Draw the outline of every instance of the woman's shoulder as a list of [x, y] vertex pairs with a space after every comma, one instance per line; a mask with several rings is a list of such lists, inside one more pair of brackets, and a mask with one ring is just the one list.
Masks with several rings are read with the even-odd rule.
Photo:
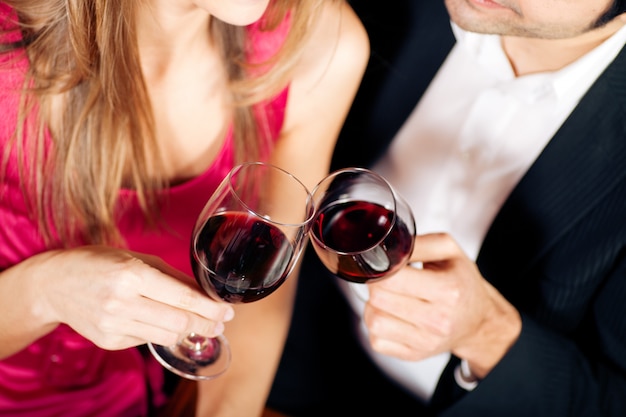
[[355, 71], [361, 71], [365, 66], [369, 57], [369, 38], [364, 26], [347, 1], [326, 1], [318, 18], [313, 25], [303, 56], [304, 62], [319, 62], [321, 66], [342, 62], [347, 65], [347, 69], [354, 68]]
[[310, 118], [309, 113], [343, 114], [349, 106], [361, 80], [370, 56], [370, 48], [368, 35], [362, 23], [347, 1], [325, 1], [319, 14], [314, 22], [303, 46], [299, 61], [293, 72], [291, 88], [292, 121], [296, 123]]
[[370, 52], [368, 35], [363, 25], [347, 1], [326, 1], [311, 28], [311, 32], [307, 38], [300, 57], [300, 61], [294, 72], [294, 81], [298, 81], [307, 90], [320, 87], [324, 84], [323, 79], [331, 79], [346, 84], [346, 88], [351, 88], [359, 82], [367, 64]]
[[[313, 22], [305, 43], [302, 48], [302, 60], [308, 68], [315, 64], [328, 65], [330, 60], [345, 59], [349, 65], [348, 68], [365, 65], [369, 56], [369, 39], [365, 28], [356, 14], [349, 5], [347, 1], [340, 0], [322, 2], [321, 11]], [[292, 16], [288, 13], [281, 23], [271, 30], [263, 30], [264, 20], [262, 19], [249, 26], [248, 30], [250, 42], [249, 58], [254, 62], [262, 62], [270, 58], [279, 51], [292, 27]]]

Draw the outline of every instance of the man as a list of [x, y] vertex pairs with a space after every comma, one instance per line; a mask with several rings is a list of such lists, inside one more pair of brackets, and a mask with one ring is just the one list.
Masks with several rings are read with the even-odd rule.
[[[626, 55], [626, 2], [619, 0], [448, 0], [441, 2], [397, 1], [391, 6], [360, 0], [354, 4], [370, 33], [373, 54], [367, 74], [336, 149], [334, 166], [366, 165], [385, 175], [414, 208], [418, 231], [412, 261], [423, 264], [408, 266], [393, 276], [368, 286], [371, 300], [364, 306], [343, 288], [361, 324], [355, 333], [367, 355], [363, 356], [344, 330], [352, 321], [342, 317], [342, 299], [336, 296], [310, 252], [303, 271], [292, 330], [269, 404], [297, 416], [336, 411], [383, 412], [387, 415], [504, 416], [622, 416], [626, 414]], [[351, 385], [366, 393], [350, 398]]]

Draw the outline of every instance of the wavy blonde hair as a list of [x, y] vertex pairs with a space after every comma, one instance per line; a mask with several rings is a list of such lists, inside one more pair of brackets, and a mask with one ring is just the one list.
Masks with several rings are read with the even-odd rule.
[[[13, 142], [20, 162], [27, 156], [27, 165], [21, 164], [22, 182], [30, 197], [31, 205], [45, 238], [66, 243], [122, 243], [115, 221], [115, 208], [120, 188], [127, 187], [137, 191], [142, 208], [150, 224], [154, 225], [158, 190], [167, 188], [167, 179], [162, 176], [162, 159], [156, 139], [152, 109], [140, 65], [134, 22], [136, 0], [10, 0], [5, 2], [15, 10], [22, 35], [21, 43], [1, 45], [3, 51], [25, 48], [30, 63], [22, 96], [17, 131]], [[246, 29], [211, 19], [208, 33], [219, 46], [227, 74], [234, 110], [235, 160], [255, 159], [258, 155], [261, 137], [253, 111], [253, 106], [286, 86], [311, 22], [323, 0], [272, 0], [263, 20], [262, 30], [273, 30], [290, 12], [292, 21], [291, 30], [281, 49], [269, 62], [271, 70], [250, 77], [245, 54]], [[44, 133], [47, 129], [51, 132], [53, 147], [45, 150]], [[35, 134], [24, 135], [31, 126], [29, 118], [34, 112], [37, 116], [33, 125]], [[9, 153], [5, 148], [5, 163]], [[53, 114], [62, 116], [53, 120]], [[25, 165], [35, 169], [24, 170]]]

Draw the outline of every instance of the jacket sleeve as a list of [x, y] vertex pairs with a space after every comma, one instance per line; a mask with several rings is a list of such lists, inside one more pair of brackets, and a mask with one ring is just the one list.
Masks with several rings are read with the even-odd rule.
[[535, 417], [600, 416], [625, 416], [626, 410], [626, 260], [623, 260], [599, 290], [586, 321], [576, 335], [563, 335], [541, 325], [526, 314], [522, 314], [523, 324], [522, 332], [518, 340], [503, 359], [472, 392], [464, 392], [458, 387], [454, 387], [451, 373], [453, 366], [449, 366], [442, 378], [442, 387], [438, 388], [439, 401], [453, 402], [442, 410], [441, 415], [446, 417], [461, 416], [531, 416]]

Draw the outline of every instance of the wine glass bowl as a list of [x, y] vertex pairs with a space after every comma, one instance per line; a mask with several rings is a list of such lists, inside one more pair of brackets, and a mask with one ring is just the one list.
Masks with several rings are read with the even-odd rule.
[[316, 213], [311, 230], [311, 243], [319, 259], [330, 272], [342, 279], [357, 283], [364, 283], [390, 276], [408, 263], [413, 247], [415, 231], [415, 222], [411, 209], [383, 177], [372, 171], [362, 168], [345, 168], [332, 173], [320, 182], [312, 191], [316, 206]]
[[[195, 224], [190, 247], [190, 259], [195, 280], [211, 298], [235, 304], [254, 302], [266, 297], [278, 289], [291, 273], [303, 250], [314, 213], [314, 206], [311, 194], [305, 186], [291, 174], [270, 164], [259, 162], [249, 162], [234, 167], [206, 203]], [[226, 371], [230, 362], [230, 351], [226, 337], [209, 338], [196, 334], [189, 334], [173, 347], [148, 345], [161, 364], [174, 373], [189, 379], [197, 380], [214, 378]]]
[[213, 297], [232, 303], [244, 303], [256, 301], [268, 295], [280, 286], [289, 274], [292, 263], [294, 249], [287, 237], [279, 229], [267, 222], [258, 220], [254, 214], [237, 212], [224, 212], [224, 213], [210, 217], [196, 236], [193, 248], [192, 262], [196, 279], [205, 291]]

